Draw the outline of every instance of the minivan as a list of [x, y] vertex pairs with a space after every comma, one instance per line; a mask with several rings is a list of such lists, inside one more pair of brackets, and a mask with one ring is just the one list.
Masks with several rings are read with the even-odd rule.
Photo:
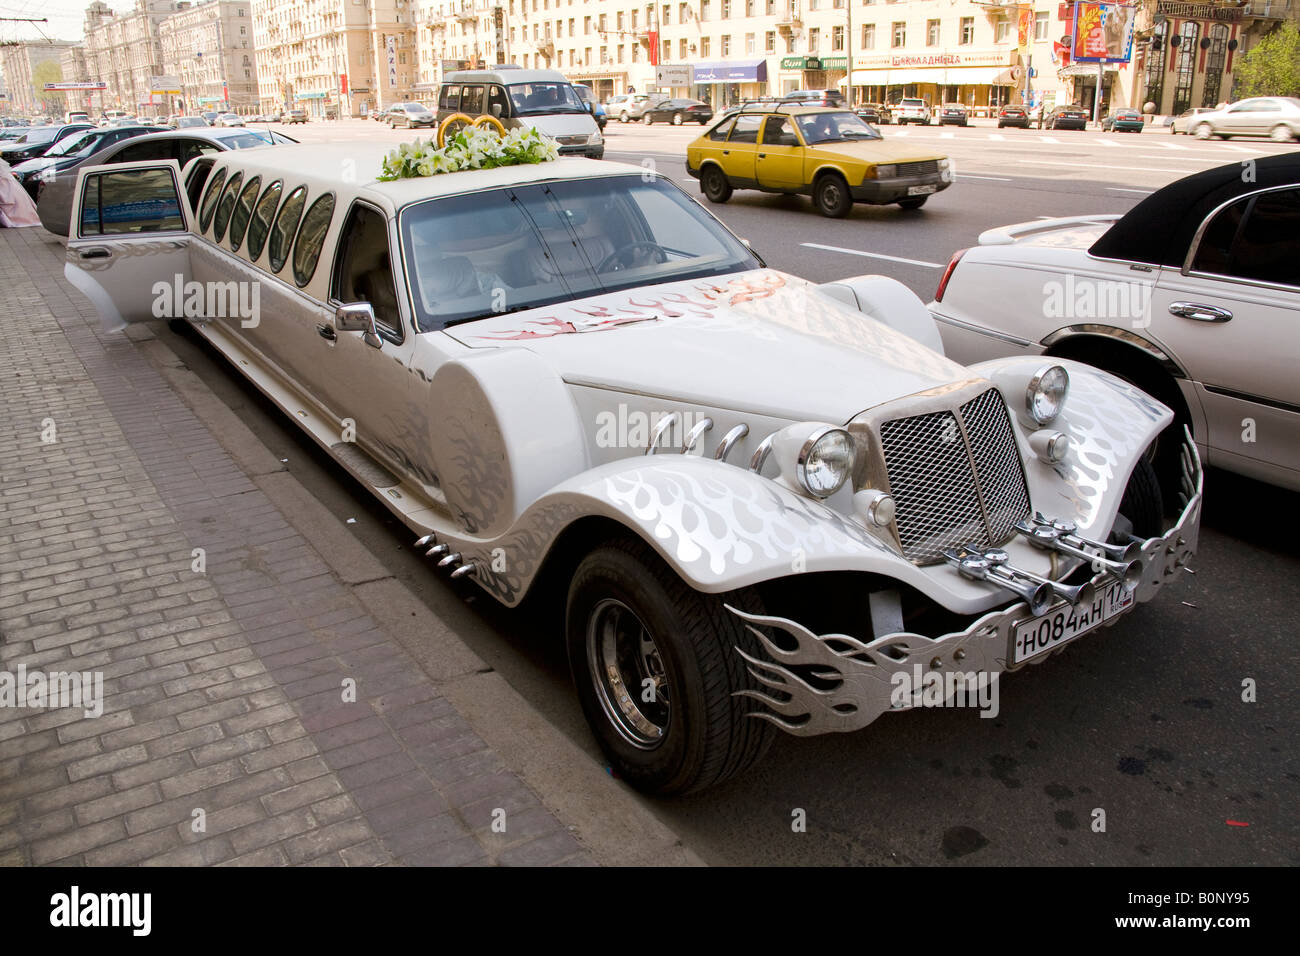
[[533, 128], [557, 141], [561, 154], [603, 158], [605, 143], [596, 122], [564, 75], [554, 70], [499, 69], [458, 71], [447, 74], [440, 87], [437, 108], [438, 124], [460, 112], [474, 118], [484, 114], [494, 116], [508, 128], [515, 127]]

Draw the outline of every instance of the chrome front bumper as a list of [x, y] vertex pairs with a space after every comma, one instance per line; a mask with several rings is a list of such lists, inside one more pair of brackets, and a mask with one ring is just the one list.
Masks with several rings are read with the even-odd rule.
[[[766, 719], [794, 736], [808, 736], [861, 729], [887, 711], [909, 709], [892, 703], [895, 673], [911, 675], [918, 666], [927, 672], [995, 675], [1044, 660], [1050, 653], [1018, 665], [1009, 665], [1009, 647], [1017, 625], [1033, 616], [1024, 601], [985, 615], [963, 630], [932, 638], [909, 632], [890, 633], [865, 643], [845, 634], [819, 635], [786, 618], [750, 614], [728, 606], [729, 611], [743, 619], [768, 656], [764, 660], [738, 648], [755, 680], [773, 692], [749, 689], [737, 692], [763, 705], [749, 716]], [[1182, 454], [1181, 515], [1163, 536], [1146, 540], [1141, 546], [1143, 572], [1130, 608], [1152, 599], [1187, 563], [1197, 547], [1204, 472], [1191, 433], [1186, 433]], [[1099, 592], [1115, 580], [1103, 571], [1091, 580]], [[783, 632], [780, 643], [794, 648], [786, 651], [763, 632], [767, 629]], [[1127, 614], [1127, 610], [1107, 620], [1105, 627]]]

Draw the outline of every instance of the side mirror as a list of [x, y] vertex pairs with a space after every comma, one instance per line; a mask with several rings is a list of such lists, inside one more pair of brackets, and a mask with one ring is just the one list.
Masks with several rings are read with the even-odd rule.
[[502, 115], [503, 111], [502, 104], [498, 103], [491, 104], [491, 112], [493, 116], [499, 119]]
[[374, 348], [382, 348], [382, 339], [378, 334], [374, 312], [371, 303], [362, 301], [344, 304], [337, 307], [335, 314], [335, 331], [361, 331], [366, 344]]

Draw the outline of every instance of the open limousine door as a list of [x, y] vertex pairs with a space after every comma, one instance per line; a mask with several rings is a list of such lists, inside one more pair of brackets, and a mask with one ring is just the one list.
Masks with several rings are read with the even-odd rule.
[[131, 322], [181, 317], [177, 293], [190, 279], [188, 227], [192, 215], [181, 187], [179, 166], [175, 159], [88, 167], [79, 171], [69, 227], [65, 278], [94, 303], [106, 330], [118, 330]]

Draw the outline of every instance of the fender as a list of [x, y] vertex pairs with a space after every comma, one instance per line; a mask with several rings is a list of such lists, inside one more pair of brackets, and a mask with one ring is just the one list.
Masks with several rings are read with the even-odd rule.
[[843, 304], [850, 306], [904, 334], [942, 355], [943, 343], [933, 316], [923, 301], [914, 293], [899, 281], [882, 275], [862, 275], [856, 277], [819, 285], [818, 289]]

